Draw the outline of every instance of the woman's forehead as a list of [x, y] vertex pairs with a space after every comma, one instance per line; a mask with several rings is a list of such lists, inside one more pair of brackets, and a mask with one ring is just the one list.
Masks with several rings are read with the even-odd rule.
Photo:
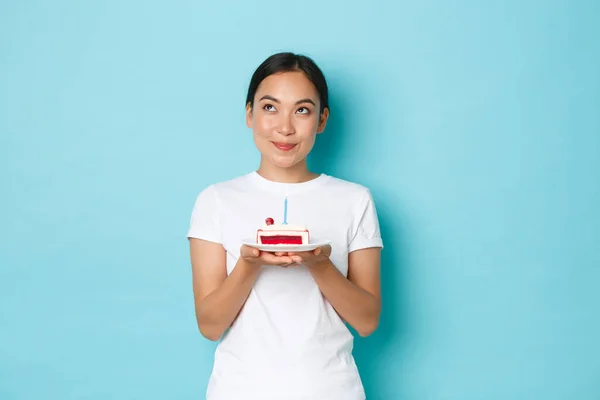
[[317, 91], [314, 85], [306, 76], [303, 72], [297, 71], [273, 74], [264, 79], [259, 86], [255, 97], [259, 99], [266, 94], [276, 98], [281, 97], [281, 101], [288, 100], [295, 100], [297, 98], [310, 98], [315, 101], [319, 100]]

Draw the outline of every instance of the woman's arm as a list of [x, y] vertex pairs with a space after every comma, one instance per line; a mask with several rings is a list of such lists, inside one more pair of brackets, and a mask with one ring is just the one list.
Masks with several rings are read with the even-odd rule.
[[344, 277], [329, 259], [330, 248], [317, 251], [309, 255], [298, 253], [302, 260], [291, 258], [296, 262], [304, 262], [308, 268], [324, 296], [343, 319], [347, 322], [363, 337], [372, 334], [378, 326], [381, 309], [380, 280], [380, 257], [381, 249], [377, 247], [357, 250], [348, 254], [348, 278]]
[[278, 257], [272, 254], [261, 252], [247, 246], [242, 246], [239, 258], [231, 274], [227, 277], [226, 262], [226, 252], [222, 245], [213, 242], [190, 238], [190, 250], [192, 266], [192, 275], [195, 310], [198, 327], [202, 335], [208, 339], [214, 341], [219, 340], [235, 319], [245, 302], [258, 276], [261, 265], [275, 265], [286, 266], [292, 262], [289, 257]]
[[202, 335], [208, 339], [214, 341], [219, 340], [227, 328], [231, 325], [247, 298], [258, 274], [259, 269], [247, 263], [241, 256], [231, 274], [227, 277], [226, 262], [226, 253], [222, 245], [207, 241], [191, 238], [190, 243], [190, 250], [192, 266], [192, 275], [195, 310], [198, 327]]

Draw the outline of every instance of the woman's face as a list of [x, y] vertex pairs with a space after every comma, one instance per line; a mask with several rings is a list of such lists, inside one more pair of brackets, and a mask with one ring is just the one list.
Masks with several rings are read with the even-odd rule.
[[301, 72], [294, 71], [274, 74], [264, 79], [259, 86], [255, 95], [253, 109], [248, 105], [246, 111], [246, 125], [253, 130], [255, 143], [265, 161], [278, 168], [289, 168], [305, 160], [314, 145], [316, 135], [324, 130], [328, 116], [328, 109], [319, 114], [320, 107], [319, 94], [310, 80]]

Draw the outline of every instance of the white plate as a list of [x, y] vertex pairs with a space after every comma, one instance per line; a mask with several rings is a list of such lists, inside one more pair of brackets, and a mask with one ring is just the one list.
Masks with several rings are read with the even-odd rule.
[[256, 243], [256, 239], [243, 239], [242, 243], [251, 247], [256, 248], [262, 251], [275, 252], [283, 251], [286, 252], [297, 252], [310, 251], [323, 246], [327, 245], [331, 243], [330, 241], [320, 240], [314, 240], [310, 242], [312, 243], [301, 245], [288, 245], [280, 244], [274, 245], [260, 244]]

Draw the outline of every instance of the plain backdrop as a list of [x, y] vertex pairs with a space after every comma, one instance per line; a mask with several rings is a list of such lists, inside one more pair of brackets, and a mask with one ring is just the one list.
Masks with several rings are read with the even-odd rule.
[[0, 7], [0, 400], [203, 399], [215, 345], [200, 336], [195, 323], [186, 232], [195, 196], [207, 185], [255, 170], [259, 157], [244, 121], [244, 102], [250, 75], [262, 60], [274, 52], [288, 50], [312, 56], [326, 73], [331, 89], [331, 120], [309, 160], [313, 169], [369, 186], [377, 204], [385, 245], [382, 267], [384, 307], [380, 328], [372, 337], [356, 339], [355, 354], [369, 399], [412, 400], [599, 399], [600, 395], [600, 3], [596, 1], [341, 1], [267, 2], [245, 1], [29, 1], [1, 1]]

